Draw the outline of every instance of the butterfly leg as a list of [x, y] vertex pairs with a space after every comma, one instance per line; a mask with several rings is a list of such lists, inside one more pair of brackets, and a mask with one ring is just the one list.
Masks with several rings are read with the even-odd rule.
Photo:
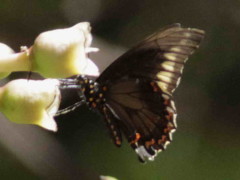
[[75, 109], [79, 107], [86, 102], [84, 101], [86, 100], [82, 100], [78, 102], [77, 102], [70, 106], [69, 106], [66, 108], [59, 110], [55, 115], [55, 117], [61, 115], [66, 114], [70, 112], [75, 110]]

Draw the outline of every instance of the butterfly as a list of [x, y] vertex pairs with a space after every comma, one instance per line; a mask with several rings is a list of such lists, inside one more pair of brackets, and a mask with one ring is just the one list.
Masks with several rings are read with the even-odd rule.
[[121, 146], [124, 135], [130, 145], [136, 152], [141, 162], [148, 160], [153, 160], [159, 152], [166, 149], [166, 147], [172, 140], [172, 133], [177, 129], [176, 118], [176, 110], [173, 99], [173, 93], [180, 81], [184, 65], [190, 55], [197, 49], [205, 34], [203, 30], [191, 28], [182, 28], [180, 24], [173, 24], [151, 35], [128, 51], [117, 59], [95, 80], [85, 76], [79, 75], [75, 78], [65, 79], [61, 79], [61, 89], [68, 89], [73, 88], [77, 89], [80, 99], [73, 107], [58, 111], [59, 114], [70, 111], [84, 103], [88, 105], [91, 109], [97, 110], [103, 116], [113, 141], [116, 146]]

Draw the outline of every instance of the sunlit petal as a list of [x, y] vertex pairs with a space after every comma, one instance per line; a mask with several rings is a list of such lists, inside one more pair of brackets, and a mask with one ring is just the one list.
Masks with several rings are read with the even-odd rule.
[[58, 109], [60, 102], [60, 93], [58, 87], [59, 83], [58, 80], [51, 79], [41, 80], [29, 80], [22, 79], [16, 80], [10, 82], [4, 86], [0, 90], [0, 110], [10, 121], [21, 124], [33, 124], [38, 125], [49, 130], [55, 131], [57, 130], [57, 126], [53, 118]]

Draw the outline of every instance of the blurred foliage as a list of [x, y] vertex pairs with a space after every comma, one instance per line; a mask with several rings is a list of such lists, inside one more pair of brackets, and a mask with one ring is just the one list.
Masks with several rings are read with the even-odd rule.
[[[200, 1], [184, 0], [180, 1], [171, 0], [116, 1], [112, 0], [100, 1], [100, 6], [96, 8], [95, 16], [92, 18], [94, 8], [89, 9], [84, 7], [85, 0], [73, 0], [76, 6], [72, 6], [71, 13], [62, 6], [72, 2], [67, 0], [55, 1], [38, 0], [24, 1], [0, 0], [0, 41], [8, 44], [17, 50], [20, 45], [31, 45], [36, 35], [45, 30], [68, 26], [81, 21], [87, 21], [88, 13], [91, 18], [92, 29], [94, 34], [108, 42], [119, 45], [130, 47], [151, 33], [168, 24], [178, 22], [187, 27], [194, 27], [206, 30], [206, 38], [198, 51], [187, 62], [181, 84], [175, 94], [176, 103], [179, 115], [177, 119], [178, 123], [178, 129], [174, 135], [174, 140], [165, 152], [159, 154], [155, 161], [144, 164], [139, 163], [135, 154], [126, 143], [120, 148], [115, 148], [108, 137], [106, 129], [100, 116], [83, 107], [70, 114], [58, 117], [59, 130], [57, 134], [52, 135], [61, 145], [77, 168], [83, 167], [93, 174], [109, 175], [119, 179], [134, 180], [189, 179], [200, 180], [204, 179], [219, 180], [236, 180], [240, 178], [240, 136], [239, 132], [240, 124], [239, 118], [240, 100], [240, 59], [239, 46], [240, 38], [239, 34], [240, 30], [240, 0], [204, 0]], [[24, 179], [37, 178], [42, 175], [32, 170], [30, 166], [26, 167], [17, 154], [12, 153], [11, 148], [5, 146], [1, 137], [0, 142], [2, 144], [0, 154], [0, 170], [6, 179]], [[114, 49], [100, 49], [110, 54]], [[83, 15], [77, 18], [72, 14], [79, 14], [80, 11]], [[25, 140], [30, 143], [28, 136], [24, 136]], [[7, 131], [4, 137], [11, 136]], [[69, 104], [76, 98], [69, 99]]]

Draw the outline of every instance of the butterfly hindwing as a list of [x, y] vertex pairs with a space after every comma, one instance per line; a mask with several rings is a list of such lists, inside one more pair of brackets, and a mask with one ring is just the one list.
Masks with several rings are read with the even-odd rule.
[[138, 154], [141, 160], [143, 161], [146, 159], [153, 160], [157, 153], [165, 148], [167, 144], [171, 141], [171, 134], [176, 128], [175, 117], [176, 119], [176, 112], [175, 108], [174, 103], [169, 95], [161, 91], [161, 90], [157, 85], [156, 81], [127, 79], [115, 83], [111, 85], [106, 93], [106, 97], [108, 106], [113, 110], [110, 112], [111, 116], [115, 116], [114, 121], [122, 131], [129, 142]]

